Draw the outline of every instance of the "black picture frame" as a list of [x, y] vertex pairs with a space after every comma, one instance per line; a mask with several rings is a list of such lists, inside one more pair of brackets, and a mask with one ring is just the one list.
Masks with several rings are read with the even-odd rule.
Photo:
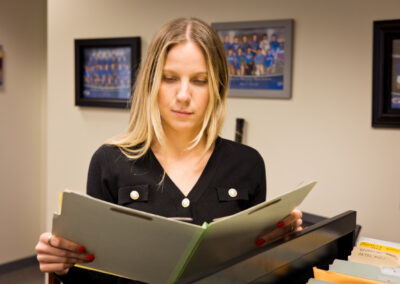
[[[284, 19], [282, 20], [267, 20], [253, 21], [212, 23], [212, 26], [220, 36], [227, 54], [228, 63], [230, 74], [230, 87], [228, 93], [228, 97], [290, 99], [292, 95], [292, 69], [293, 47], [293, 39], [294, 19]], [[253, 58], [249, 68], [245, 52], [253, 43], [251, 42], [254, 37], [255, 47], [250, 48]], [[245, 37], [248, 41], [244, 48]], [[256, 60], [257, 55], [264, 59], [262, 59]]]
[[132, 87], [136, 79], [136, 75], [141, 57], [141, 41], [140, 37], [125, 37], [121, 38], [78, 39], [75, 40], [75, 106], [121, 108], [129, 108], [132, 94]]
[[373, 26], [373, 76], [372, 127], [400, 128], [400, 20], [385, 20], [383, 21], [374, 21]]

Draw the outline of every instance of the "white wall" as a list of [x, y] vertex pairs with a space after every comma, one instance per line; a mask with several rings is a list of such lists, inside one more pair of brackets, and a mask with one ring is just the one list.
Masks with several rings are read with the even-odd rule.
[[270, 197], [286, 191], [304, 179], [317, 179], [319, 184], [302, 206], [304, 210], [330, 217], [349, 209], [358, 210], [358, 223], [363, 225], [362, 235], [400, 242], [400, 180], [396, 175], [399, 169], [400, 153], [400, 130], [371, 129], [372, 25], [373, 20], [399, 18], [400, 2], [395, 0], [313, 0], [217, 1], [207, 0], [201, 1], [85, 0], [48, 1], [48, 132], [47, 223], [49, 227], [52, 212], [57, 210], [57, 193], [67, 187], [84, 192], [88, 165], [91, 155], [104, 140], [120, 132], [127, 124], [128, 112], [123, 110], [74, 107], [74, 61], [73, 44], [75, 38], [142, 36], [144, 54], [154, 32], [169, 19], [182, 16], [195, 16], [210, 22], [286, 19], [295, 19], [293, 75], [293, 98], [289, 100], [253, 99], [228, 98], [228, 112], [222, 136], [233, 139], [235, 117], [244, 117], [248, 124], [247, 143], [260, 151], [266, 161], [269, 192]]
[[0, 264], [23, 258], [34, 254], [34, 248], [40, 232], [45, 228], [45, 164], [46, 146], [45, 125], [46, 63], [46, 1], [14, 0], [0, 0], [0, 45], [3, 45], [4, 55], [4, 85], [0, 90], [0, 215]]

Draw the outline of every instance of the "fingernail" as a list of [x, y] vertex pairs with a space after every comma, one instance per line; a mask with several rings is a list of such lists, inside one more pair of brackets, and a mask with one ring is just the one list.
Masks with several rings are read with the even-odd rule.
[[77, 251], [80, 253], [84, 253], [86, 251], [85, 247], [81, 246], [79, 247], [78, 247]]
[[87, 254], [86, 259], [88, 262], [92, 262], [95, 258], [93, 254]]
[[280, 228], [286, 225], [285, 224], [283, 221], [281, 221], [277, 223], [277, 227]]
[[261, 238], [259, 239], [255, 242], [255, 244], [257, 247], [262, 246], [265, 242], [265, 240]]

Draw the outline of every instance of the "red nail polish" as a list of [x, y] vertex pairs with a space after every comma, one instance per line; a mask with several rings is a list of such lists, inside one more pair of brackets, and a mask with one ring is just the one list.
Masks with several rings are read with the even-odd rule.
[[79, 247], [78, 247], [77, 251], [80, 253], [84, 253], [86, 251], [85, 247], [81, 246]]
[[259, 239], [255, 242], [255, 244], [257, 247], [262, 246], [265, 242], [265, 240], [261, 238]]
[[286, 225], [285, 224], [283, 221], [281, 221], [277, 223], [277, 227], [280, 228]]
[[87, 254], [86, 259], [88, 262], [92, 262], [95, 258], [93, 254]]

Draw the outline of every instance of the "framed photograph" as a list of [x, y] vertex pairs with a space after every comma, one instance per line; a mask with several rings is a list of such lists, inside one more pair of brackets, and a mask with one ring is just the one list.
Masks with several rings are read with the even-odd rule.
[[0, 47], [0, 87], [4, 86], [3, 85], [3, 56], [4, 52], [3, 54], [3, 48], [1, 44]]
[[141, 42], [139, 37], [131, 37], [127, 38], [82, 39], [75, 40], [75, 105], [80, 106], [110, 107], [115, 108], [128, 108], [132, 93], [132, 87], [136, 78], [136, 72], [140, 62], [141, 52]]
[[375, 21], [373, 25], [374, 34], [373, 37], [373, 94], [372, 123], [372, 127], [395, 127], [400, 128], [400, 20], [386, 20], [384, 21]]
[[230, 74], [230, 85], [228, 96], [232, 97], [255, 98], [291, 98], [292, 53], [293, 37], [293, 20], [273, 20], [269, 21], [228, 22], [224, 23], [213, 23], [212, 26], [220, 36], [225, 48]]

